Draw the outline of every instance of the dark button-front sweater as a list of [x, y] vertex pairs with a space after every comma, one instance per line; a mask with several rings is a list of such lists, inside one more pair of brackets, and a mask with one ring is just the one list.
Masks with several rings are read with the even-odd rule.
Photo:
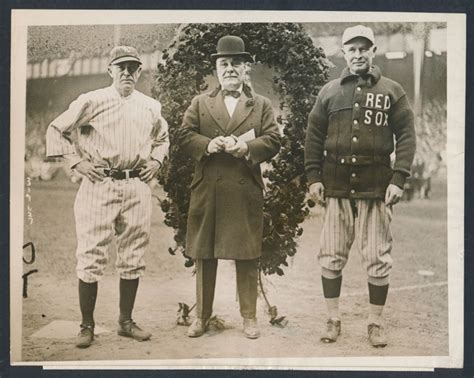
[[[387, 186], [391, 183], [403, 188], [406, 179], [410, 174], [411, 165], [414, 157], [416, 142], [413, 113], [403, 89], [399, 84], [381, 75], [378, 67], [373, 66], [368, 73], [362, 76], [352, 74], [346, 67], [340, 78], [327, 83], [321, 90], [309, 117], [305, 147], [305, 167], [308, 183], [322, 182], [325, 187], [325, 195], [329, 197], [356, 198], [384, 198]], [[390, 156], [395, 149], [395, 159], [392, 167]]]

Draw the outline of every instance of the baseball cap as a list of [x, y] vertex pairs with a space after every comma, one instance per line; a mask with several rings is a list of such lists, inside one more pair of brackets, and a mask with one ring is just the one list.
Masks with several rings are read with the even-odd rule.
[[374, 45], [375, 43], [375, 39], [374, 34], [371, 28], [362, 25], [359, 25], [347, 28], [346, 28], [343, 34], [342, 39], [342, 45], [346, 44], [347, 43], [351, 40], [358, 37], [362, 37], [367, 39], [368, 40]]
[[135, 61], [142, 64], [137, 51], [134, 47], [128, 46], [117, 46], [112, 49], [110, 53], [109, 64], [118, 64], [122, 62], [129, 61]]

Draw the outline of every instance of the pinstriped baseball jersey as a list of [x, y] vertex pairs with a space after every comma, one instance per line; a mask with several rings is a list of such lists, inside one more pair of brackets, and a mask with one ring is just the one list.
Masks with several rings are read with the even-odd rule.
[[[328, 270], [339, 271], [343, 269], [346, 264], [351, 247], [357, 236], [356, 244], [361, 255], [363, 264], [366, 268], [368, 276], [380, 278], [389, 276], [392, 266], [392, 259], [390, 254], [392, 247], [392, 236], [391, 229], [392, 211], [391, 207], [385, 205], [384, 201], [375, 199], [353, 199], [353, 206], [350, 199], [329, 197], [326, 201], [323, 229], [320, 238], [320, 252], [318, 258], [321, 266]], [[353, 210], [357, 208], [357, 216]]]
[[[161, 105], [158, 101], [147, 96], [136, 90], [128, 97], [121, 97], [114, 85], [83, 94], [70, 104], [70, 108], [57, 117], [50, 125], [47, 131], [47, 156], [53, 156], [76, 155], [76, 162], [80, 161], [81, 157], [89, 160], [99, 166], [117, 169], [135, 169], [141, 166], [150, 157], [161, 162], [167, 153], [169, 145], [168, 138], [168, 125], [161, 115]], [[77, 148], [73, 143], [73, 132], [78, 128], [77, 141]]]
[[[167, 122], [161, 117], [161, 106], [159, 102], [135, 90], [127, 97], [122, 97], [114, 86], [85, 93], [72, 103], [69, 108], [52, 122], [47, 131], [47, 156], [65, 156], [73, 166], [84, 159], [99, 167], [114, 169], [139, 169], [151, 158], [162, 162], [167, 153], [169, 144]], [[84, 178], [77, 194], [74, 209], [77, 238], [77, 275], [83, 282], [96, 282], [102, 277], [107, 258], [108, 249], [114, 236], [116, 241], [117, 251], [116, 267], [121, 279], [137, 279], [145, 269], [144, 254], [149, 241], [151, 218], [151, 190], [149, 185], [138, 178], [115, 180], [108, 177], [100, 181], [92, 182]]]

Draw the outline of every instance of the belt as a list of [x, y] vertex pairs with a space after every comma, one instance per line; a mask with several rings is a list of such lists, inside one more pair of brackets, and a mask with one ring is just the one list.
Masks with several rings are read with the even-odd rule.
[[140, 170], [133, 170], [125, 169], [127, 170], [109, 169], [104, 169], [104, 172], [107, 176], [117, 180], [122, 180], [126, 179], [139, 177], [140, 173]]
[[331, 163], [334, 163], [346, 165], [363, 165], [380, 164], [390, 166], [390, 156], [383, 156], [377, 155], [367, 156], [357, 155], [337, 156], [332, 154], [328, 154], [325, 156], [325, 160]]

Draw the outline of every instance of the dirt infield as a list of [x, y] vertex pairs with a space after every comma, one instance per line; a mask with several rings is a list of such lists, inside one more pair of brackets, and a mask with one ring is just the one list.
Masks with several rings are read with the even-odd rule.
[[[396, 205], [393, 226], [395, 242], [393, 251], [394, 267], [385, 316], [389, 345], [383, 349], [374, 349], [368, 345], [366, 334], [366, 316], [368, 308], [367, 282], [357, 251], [353, 251], [344, 275], [341, 304], [343, 332], [339, 342], [329, 345], [321, 344], [318, 339], [325, 322], [325, 312], [316, 257], [321, 222], [318, 216], [313, 216], [305, 222], [297, 253], [282, 277], [265, 277], [265, 286], [270, 300], [289, 321], [286, 329], [270, 326], [263, 299], [259, 301], [258, 315], [262, 336], [257, 340], [248, 340], [243, 336], [236, 298], [235, 277], [233, 262], [220, 262], [214, 312], [225, 321], [226, 329], [213, 331], [196, 340], [185, 337], [186, 327], [176, 325], [177, 302], [194, 303], [194, 280], [191, 270], [184, 267], [182, 256], [170, 256], [167, 250], [172, 241], [172, 231], [162, 224], [163, 215], [157, 205], [154, 210], [151, 246], [147, 256], [147, 274], [140, 282], [134, 319], [153, 333], [151, 341], [141, 343], [119, 337], [115, 331], [118, 314], [118, 279], [113, 270], [114, 255], [112, 251], [107, 272], [99, 287], [95, 318], [98, 325], [110, 331], [97, 337], [93, 345], [84, 351], [74, 348], [74, 339], [48, 339], [31, 337], [34, 333], [54, 320], [80, 321], [77, 293], [77, 279], [74, 272], [75, 260], [75, 235], [72, 209], [76, 186], [65, 181], [33, 182], [32, 193], [33, 225], [25, 225], [25, 242], [33, 241], [37, 249], [37, 261], [31, 265], [24, 265], [24, 272], [34, 268], [40, 271], [29, 278], [28, 298], [23, 299], [23, 361], [130, 360], [206, 358], [259, 358], [347, 356], [442, 356], [448, 354], [446, 202], [446, 179], [436, 179], [433, 184], [433, 198]], [[420, 269], [433, 272], [432, 276], [419, 275]]]

